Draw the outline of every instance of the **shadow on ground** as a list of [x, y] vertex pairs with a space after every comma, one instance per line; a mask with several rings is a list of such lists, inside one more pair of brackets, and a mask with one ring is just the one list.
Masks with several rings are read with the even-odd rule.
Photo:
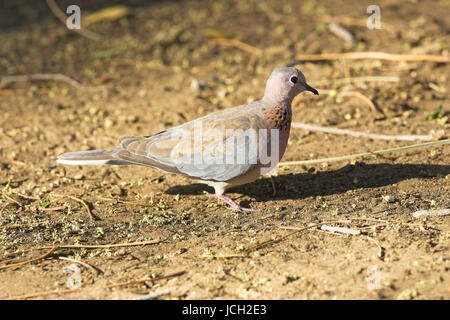
[[[277, 187], [278, 193], [274, 196], [271, 195], [271, 183], [269, 178], [264, 178], [248, 184], [229, 189], [230, 192], [242, 193], [255, 198], [258, 201], [264, 201], [269, 198], [278, 200], [295, 199], [300, 199], [312, 196], [323, 196], [341, 193], [356, 189], [375, 188], [394, 184], [407, 179], [422, 178], [420, 179], [444, 176], [450, 173], [450, 165], [408, 164], [369, 164], [359, 163], [355, 165], [348, 165], [338, 170], [333, 170], [314, 173], [287, 174], [274, 177], [274, 181]], [[180, 194], [185, 195], [200, 194], [204, 192], [208, 187], [202, 184], [191, 184], [189, 185], [172, 187], [165, 191], [169, 194]], [[281, 190], [280, 186], [287, 186], [287, 192], [285, 189]]]

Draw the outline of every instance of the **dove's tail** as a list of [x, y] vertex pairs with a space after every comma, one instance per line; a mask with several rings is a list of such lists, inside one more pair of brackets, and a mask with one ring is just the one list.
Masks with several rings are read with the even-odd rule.
[[61, 155], [57, 158], [57, 164], [74, 165], [126, 165], [131, 163], [125, 160], [116, 159], [111, 155], [116, 149], [98, 149], [100, 150], [95, 150], [75, 152], [66, 153]]

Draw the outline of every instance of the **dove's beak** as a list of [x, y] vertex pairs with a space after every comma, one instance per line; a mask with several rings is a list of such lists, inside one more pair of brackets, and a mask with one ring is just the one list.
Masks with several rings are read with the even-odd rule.
[[315, 95], [319, 95], [319, 92], [314, 88], [313, 88], [306, 83], [303, 84], [303, 85], [306, 90], [311, 92], [315, 94]]

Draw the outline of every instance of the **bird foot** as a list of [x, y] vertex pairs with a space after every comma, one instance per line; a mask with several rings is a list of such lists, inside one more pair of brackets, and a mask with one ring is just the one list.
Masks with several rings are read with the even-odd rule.
[[219, 204], [220, 200], [222, 200], [230, 206], [226, 209], [232, 210], [243, 213], [246, 212], [251, 212], [260, 211], [257, 209], [246, 208], [242, 207], [230, 198], [227, 195], [223, 194], [220, 196], [219, 196], [215, 194], [209, 193], [205, 191], [204, 193], [209, 196], [212, 197], [217, 197]]

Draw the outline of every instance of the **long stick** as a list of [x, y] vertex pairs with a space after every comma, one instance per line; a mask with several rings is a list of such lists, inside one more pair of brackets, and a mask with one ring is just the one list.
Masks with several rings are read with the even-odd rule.
[[0, 266], [0, 270], [6, 269], [12, 267], [20, 266], [21, 265], [39, 260], [44, 258], [48, 256], [55, 251], [58, 247], [59, 246], [53, 246], [49, 251], [42, 255], [32, 259], [16, 263]]
[[[81, 291], [84, 288], [78, 288], [76, 289], [68, 289], [58, 290], [46, 291], [29, 294], [18, 296], [8, 298], [4, 298], [4, 300], [21, 300], [31, 298], [51, 295], [56, 294], [54, 295], [59, 295]], [[113, 284], [108, 285], [100, 287], [101, 289], [118, 287], [128, 285], [132, 285], [141, 284], [148, 281], [155, 281], [183, 275], [187, 271], [183, 271], [175, 273], [169, 275], [157, 277], [139, 281], [130, 281]]]
[[393, 54], [381, 52], [350, 52], [346, 53], [334, 53], [312, 54], [305, 54], [297, 55], [296, 59], [300, 61], [313, 61], [334, 60], [345, 59], [343, 60], [366, 59], [376, 59], [380, 60], [401, 61], [428, 61], [442, 63], [446, 63], [450, 62], [450, 57], [443, 56], [429, 55], [422, 55], [400, 54]]
[[389, 135], [373, 134], [369, 133], [352, 131], [353, 130], [335, 128], [325, 127], [308, 124], [302, 123], [295, 123], [295, 122], [291, 124], [291, 127], [296, 128], [303, 129], [316, 132], [321, 132], [342, 135], [349, 135], [355, 137], [364, 137], [373, 139], [395, 141], [413, 141], [417, 140], [426, 141], [431, 141], [435, 139], [435, 137], [428, 135]]
[[314, 86], [318, 86], [331, 83], [332, 84], [344, 84], [348, 83], [369, 82], [399, 82], [400, 78], [396, 76], [365, 76], [363, 77], [354, 77], [344, 78], [325, 80], [319, 80], [310, 82], [310, 85]]
[[51, 80], [56, 81], [61, 81], [66, 83], [78, 89], [83, 90], [88, 90], [95, 91], [104, 89], [104, 86], [96, 86], [92, 87], [83, 85], [77, 81], [67, 76], [62, 74], [57, 74], [44, 73], [40, 74], [20, 75], [15, 75], [7, 76], [0, 78], [0, 84], [3, 83], [13, 82], [34, 81], [34, 80], [41, 81]]
[[318, 163], [329, 162], [334, 162], [338, 161], [349, 160], [360, 157], [366, 157], [370, 156], [387, 154], [396, 152], [413, 150], [420, 149], [428, 147], [444, 145], [450, 144], [450, 139], [444, 139], [446, 140], [435, 141], [424, 143], [395, 148], [357, 154], [335, 157], [308, 160], [294, 161], [280, 162], [277, 166], [284, 166], [301, 165]]
[[[142, 245], [157, 244], [161, 242], [161, 241], [160, 237], [156, 239], [147, 241], [128, 243], [109, 244], [103, 245], [58, 245], [59, 248], [69, 248], [78, 249], [82, 248], [89, 249], [105, 249], [119, 247], [141, 246]], [[49, 248], [49, 246], [45, 246], [43, 247], [33, 248], [35, 249], [45, 249]]]

